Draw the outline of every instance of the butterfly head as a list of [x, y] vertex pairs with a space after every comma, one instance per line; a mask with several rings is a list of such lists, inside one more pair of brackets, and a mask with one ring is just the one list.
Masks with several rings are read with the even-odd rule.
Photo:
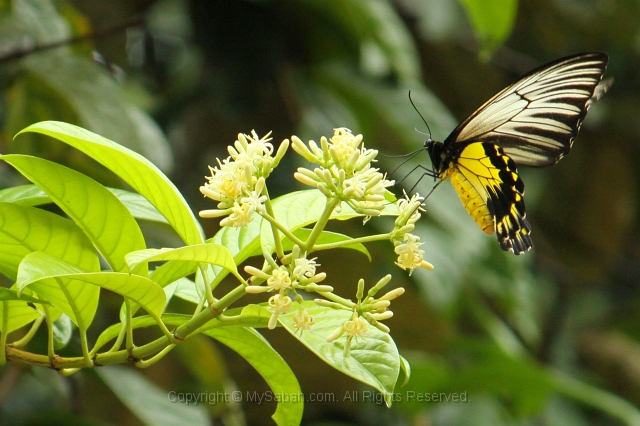
[[445, 162], [447, 155], [446, 155], [443, 143], [433, 140], [430, 138], [425, 141], [424, 148], [428, 153], [430, 157], [432, 164], [433, 170], [436, 174], [440, 175], [448, 166]]

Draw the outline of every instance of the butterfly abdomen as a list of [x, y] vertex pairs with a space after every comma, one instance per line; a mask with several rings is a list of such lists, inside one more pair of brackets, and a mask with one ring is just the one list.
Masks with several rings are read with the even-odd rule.
[[474, 219], [481, 229], [483, 231], [488, 234], [492, 234], [496, 231], [493, 217], [485, 201], [486, 197], [481, 195], [474, 187], [468, 179], [454, 167], [452, 162], [452, 166], [448, 169], [447, 174], [450, 178], [451, 182], [469, 215]]

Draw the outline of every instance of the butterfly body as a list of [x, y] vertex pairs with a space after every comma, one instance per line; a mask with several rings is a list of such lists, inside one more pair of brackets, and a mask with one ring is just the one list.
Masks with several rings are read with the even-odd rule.
[[495, 95], [458, 126], [442, 143], [428, 139], [424, 147], [431, 159], [433, 175], [441, 180], [450, 179], [465, 208], [483, 231], [489, 234], [496, 233], [501, 249], [521, 255], [532, 247], [531, 228], [527, 220], [524, 202], [524, 184], [518, 175], [517, 166], [542, 167], [552, 165], [569, 152], [588, 109], [611, 85], [611, 80], [601, 81], [608, 58], [604, 53], [586, 53], [557, 60], [533, 71]]

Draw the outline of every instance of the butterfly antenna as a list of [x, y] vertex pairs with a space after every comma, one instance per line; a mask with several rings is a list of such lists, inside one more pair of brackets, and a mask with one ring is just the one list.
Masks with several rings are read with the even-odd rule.
[[425, 124], [428, 130], [428, 138], [430, 139], [432, 134], [429, 126], [426, 120], [422, 114], [420, 112], [413, 101], [411, 97], [411, 92], [409, 89], [408, 95], [410, 102], [414, 109], [418, 114], [421, 118]]
[[399, 158], [410, 157], [404, 162], [400, 164], [402, 165], [406, 163], [406, 161], [407, 161], [420, 152], [425, 148], [422, 147], [417, 150], [410, 152], [406, 154], [398, 155], [386, 155], [382, 153], [379, 153], [379, 155], [384, 157], [387, 158]]

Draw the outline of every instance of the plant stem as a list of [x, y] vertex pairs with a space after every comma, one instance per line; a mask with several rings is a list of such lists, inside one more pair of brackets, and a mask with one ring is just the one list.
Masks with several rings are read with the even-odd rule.
[[6, 346], [8, 331], [8, 302], [4, 300], [2, 302], [2, 329], [0, 332], [0, 348], [3, 348], [0, 351], [0, 365], [4, 365], [6, 362], [6, 352], [4, 349]]
[[[124, 327], [126, 331], [125, 333], [126, 339], [126, 348], [131, 349], [135, 347], [133, 339], [132, 317], [131, 304], [129, 299], [125, 297], [125, 311], [126, 309], [125, 316], [126, 314]], [[119, 350], [119, 344], [118, 347]]]
[[274, 226], [277, 222], [275, 219], [275, 215], [269, 194], [268, 193], [266, 185], [263, 190], [264, 194], [268, 197], [265, 202], [265, 206], [266, 212], [269, 217], [273, 219], [273, 222], [270, 220], [272, 232], [275, 244], [276, 252], [278, 258], [282, 258], [284, 255], [282, 244], [279, 236], [278, 227]]
[[49, 311], [48, 307], [46, 305], [42, 305], [43, 310], [45, 314], [47, 323], [48, 330], [47, 349], [48, 354], [47, 356], [50, 366], [53, 365], [53, 361], [55, 356], [54, 345], [54, 337], [53, 322], [51, 317]]
[[36, 319], [27, 333], [20, 339], [11, 343], [15, 347], [22, 347], [28, 344], [35, 334], [39, 328], [45, 318], [42, 314], [40, 317]]
[[313, 248], [309, 253], [317, 251], [333, 249], [338, 248], [345, 247], [356, 244], [359, 244], [376, 241], [383, 241], [389, 239], [389, 234], [378, 234], [369, 236], [351, 239], [346, 240], [333, 243], [321, 244], [316, 244]]
[[336, 207], [340, 204], [340, 200], [336, 198], [327, 199], [327, 202], [323, 211], [320, 217], [315, 224], [307, 240], [304, 244], [300, 246], [303, 250], [308, 252], [312, 250], [316, 241], [319, 237], [325, 228], [327, 223]]
[[343, 298], [333, 293], [329, 292], [317, 292], [317, 294], [318, 294], [341, 305], [346, 306], [351, 308], [355, 306], [355, 303], [348, 299]]
[[[261, 216], [272, 224], [272, 228], [275, 231], [279, 230], [280, 231], [295, 244], [300, 246], [304, 245], [304, 242], [291, 233], [289, 230], [284, 227], [273, 217], [267, 212], [261, 213]], [[277, 245], [280, 240], [279, 237], [275, 241]]]
[[158, 353], [152, 357], [146, 360], [140, 360], [135, 363], [136, 367], [141, 368], [147, 368], [155, 364], [174, 348], [177, 345], [173, 344], [170, 344], [163, 349]]

